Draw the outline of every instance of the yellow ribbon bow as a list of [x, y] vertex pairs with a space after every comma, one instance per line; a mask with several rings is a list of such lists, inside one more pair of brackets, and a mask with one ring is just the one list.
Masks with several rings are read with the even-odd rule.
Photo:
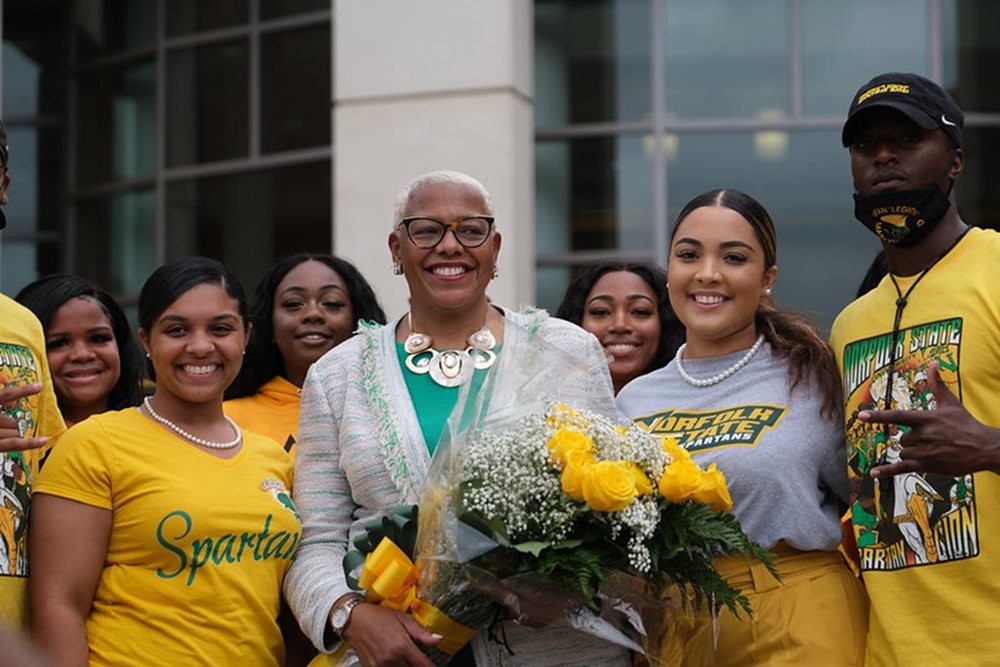
[[433, 605], [416, 598], [416, 587], [418, 579], [418, 570], [410, 558], [389, 537], [383, 537], [378, 546], [366, 558], [358, 585], [367, 591], [366, 600], [403, 612], [410, 612], [416, 621], [429, 630], [443, 636], [436, 648], [453, 656], [476, 635], [475, 630], [455, 622]]
[[359, 586], [367, 591], [366, 600], [403, 612], [407, 611], [415, 600], [418, 575], [415, 565], [399, 547], [387, 537], [383, 537], [382, 541], [366, 558], [359, 582]]

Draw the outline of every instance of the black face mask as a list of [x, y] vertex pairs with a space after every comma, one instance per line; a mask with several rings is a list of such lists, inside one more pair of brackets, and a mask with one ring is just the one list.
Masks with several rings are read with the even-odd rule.
[[943, 218], [950, 206], [948, 196], [936, 185], [932, 184], [928, 187], [910, 190], [888, 191], [868, 196], [854, 195], [855, 203], [855, 217], [886, 244], [898, 247], [911, 247], [924, 240]]

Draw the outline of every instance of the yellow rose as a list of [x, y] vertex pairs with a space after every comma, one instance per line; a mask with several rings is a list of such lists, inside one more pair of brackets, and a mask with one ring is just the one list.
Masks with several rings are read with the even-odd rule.
[[702, 473], [700, 488], [692, 496], [693, 500], [709, 505], [717, 511], [724, 512], [731, 510], [733, 505], [724, 474], [717, 467], [713, 462], [707, 470]]
[[683, 459], [675, 459], [675, 461], [666, 467], [658, 483], [658, 489], [665, 498], [671, 502], [678, 503], [690, 499], [695, 492], [701, 487], [703, 472], [690, 458]]
[[577, 450], [568, 453], [564, 462], [560, 478], [562, 490], [573, 499], [579, 501], [584, 501], [583, 490], [583, 479], [586, 468], [595, 463], [594, 457], [588, 452]]
[[663, 449], [670, 457], [672, 461], [691, 460], [691, 456], [689, 452], [678, 444], [677, 440], [673, 438], [667, 438], [665, 437], [661, 439]]
[[648, 495], [653, 493], [653, 486], [651, 481], [641, 468], [634, 462], [625, 463], [628, 470], [633, 477], [638, 495]]
[[637, 495], [636, 484], [632, 473], [625, 462], [609, 461], [593, 463], [585, 468], [582, 483], [583, 496], [590, 508], [596, 511], [611, 512], [620, 511], [633, 501]]
[[564, 428], [560, 428], [552, 435], [547, 444], [548, 449], [550, 450], [552, 459], [565, 466], [569, 453], [579, 451], [589, 453], [593, 451], [594, 445], [592, 439], [584, 434], [574, 430]]

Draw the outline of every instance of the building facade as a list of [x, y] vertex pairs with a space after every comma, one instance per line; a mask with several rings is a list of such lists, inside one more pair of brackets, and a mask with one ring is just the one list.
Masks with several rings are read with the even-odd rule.
[[546, 0], [106, 0], [3, 0], [3, 114], [8, 126], [13, 181], [8, 228], [0, 238], [0, 279], [7, 294], [44, 272], [63, 270], [86, 274], [132, 305], [146, 274], [166, 259], [194, 252], [218, 257], [252, 286], [271, 262], [295, 251], [335, 252], [353, 260], [371, 280], [390, 313], [405, 309], [405, 289], [390, 272], [386, 245], [396, 190], [417, 173], [438, 168], [461, 169], [479, 177], [494, 194], [503, 246], [493, 300], [512, 306], [531, 301], [554, 310], [575, 270], [604, 258], [666, 263], [670, 221], [689, 198], [714, 187], [737, 187], [757, 197], [773, 213], [779, 232], [778, 302], [812, 312], [825, 325], [852, 296], [878, 245], [853, 218], [848, 158], [838, 136], [851, 95], [858, 85], [880, 71], [915, 71], [943, 83], [967, 112], [967, 168], [957, 191], [963, 215], [971, 223], [1000, 228], [1000, 163], [1000, 96], [992, 66], [1000, 61], [1000, 4], [989, 0]]

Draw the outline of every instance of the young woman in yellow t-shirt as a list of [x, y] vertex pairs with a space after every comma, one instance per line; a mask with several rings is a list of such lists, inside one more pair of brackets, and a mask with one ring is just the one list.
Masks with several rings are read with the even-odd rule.
[[284, 662], [284, 648], [278, 624], [282, 582], [300, 540], [298, 514], [290, 498], [291, 464], [287, 454], [268, 438], [243, 431], [222, 412], [223, 392], [239, 371], [250, 330], [245, 294], [236, 278], [216, 261], [192, 256], [158, 268], [144, 285], [139, 302], [140, 337], [158, 385], [142, 406], [93, 416], [64, 434], [36, 483], [31, 532], [31, 599], [35, 638], [59, 665], [110, 665], [189, 664], [277, 666]]

